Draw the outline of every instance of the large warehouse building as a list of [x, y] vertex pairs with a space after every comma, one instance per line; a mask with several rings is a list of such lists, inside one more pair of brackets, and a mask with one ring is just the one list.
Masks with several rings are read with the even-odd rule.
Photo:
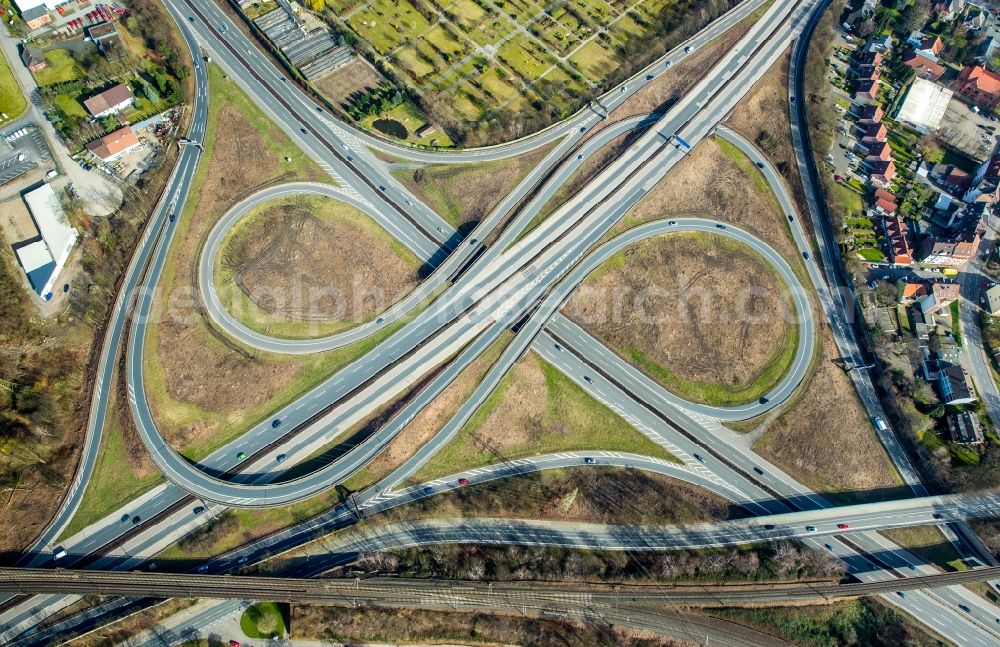
[[44, 6], [47, 10], [52, 11], [56, 9], [59, 5], [65, 4], [67, 0], [12, 0], [22, 14], [27, 11], [36, 7]]
[[47, 300], [52, 296], [53, 287], [70, 254], [78, 236], [78, 232], [69, 225], [58, 198], [52, 188], [46, 184], [23, 196], [40, 237], [20, 246], [15, 250], [19, 261], [33, 289], [43, 298]]
[[913, 81], [897, 114], [896, 119], [907, 124], [924, 133], [936, 130], [940, 125], [952, 96], [953, 92], [929, 80], [918, 78]]

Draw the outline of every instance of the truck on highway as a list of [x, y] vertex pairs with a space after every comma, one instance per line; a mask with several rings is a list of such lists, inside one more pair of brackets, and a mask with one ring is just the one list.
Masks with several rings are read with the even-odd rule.
[[685, 150], [691, 150], [692, 146], [677, 134], [673, 135], [674, 140], [678, 142]]

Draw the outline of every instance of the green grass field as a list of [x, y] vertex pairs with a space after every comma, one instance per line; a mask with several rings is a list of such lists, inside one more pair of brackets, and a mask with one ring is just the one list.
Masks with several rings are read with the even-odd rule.
[[[4, 57], [0, 55], [0, 113], [5, 113], [8, 120], [13, 120], [20, 116], [27, 108], [27, 102], [10, 66]], [[7, 121], [0, 118], [0, 123]]]
[[116, 398], [111, 397], [108, 407], [108, 414], [102, 434], [93, 473], [87, 484], [83, 497], [75, 514], [60, 536], [60, 540], [67, 538], [103, 518], [122, 505], [146, 492], [164, 481], [162, 474], [154, 469], [153, 473], [140, 475], [130, 467], [125, 448], [124, 438], [116, 410], [117, 404]]
[[43, 53], [49, 65], [35, 73], [35, 79], [39, 86], [43, 86], [75, 80], [84, 77], [83, 70], [69, 52], [63, 49], [52, 49]]
[[[507, 448], [503, 451], [505, 460], [554, 452], [591, 449], [629, 452], [679, 462], [675, 457], [637, 431], [611, 410], [596, 400], [557, 369], [532, 354], [520, 361], [538, 362], [544, 377], [546, 388], [545, 412], [530, 442]], [[478, 447], [474, 441], [474, 436], [490, 415], [502, 401], [516, 376], [512, 370], [504, 377], [499, 386], [476, 412], [462, 430], [410, 479], [416, 482], [422, 482], [463, 470], [495, 463], [498, 458], [491, 452]]]

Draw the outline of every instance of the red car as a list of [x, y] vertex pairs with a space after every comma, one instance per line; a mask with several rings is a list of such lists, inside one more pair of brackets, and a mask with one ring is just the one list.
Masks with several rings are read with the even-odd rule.
[[230, 640], [229, 643], [230, 647], [241, 647], [241, 643], [235, 640]]
[[463, 477], [463, 478], [458, 479], [458, 481], [459, 485], [464, 486], [468, 484], [469, 483], [468, 479]]
[[837, 524], [837, 526], [838, 529], [848, 529], [849, 527], [849, 525], [845, 523], [841, 523]]
[[835, 182], [840, 183], [842, 182], [842, 177], [838, 175], [834, 175], [834, 178]]

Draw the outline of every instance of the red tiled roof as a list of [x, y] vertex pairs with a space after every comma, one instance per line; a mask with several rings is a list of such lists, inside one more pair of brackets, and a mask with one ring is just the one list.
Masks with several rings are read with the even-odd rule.
[[880, 122], [884, 113], [879, 105], [866, 105], [859, 110], [859, 119], [876, 122]]
[[966, 66], [959, 75], [957, 80], [963, 93], [968, 94], [985, 94], [996, 95], [1000, 94], [1000, 76], [980, 66]]
[[106, 160], [139, 143], [138, 139], [131, 127], [125, 126], [99, 139], [87, 144], [87, 148], [98, 157]]
[[945, 68], [939, 64], [925, 57], [910, 51], [904, 57], [904, 63], [913, 69], [917, 76], [934, 80], [939, 78], [945, 73]]

